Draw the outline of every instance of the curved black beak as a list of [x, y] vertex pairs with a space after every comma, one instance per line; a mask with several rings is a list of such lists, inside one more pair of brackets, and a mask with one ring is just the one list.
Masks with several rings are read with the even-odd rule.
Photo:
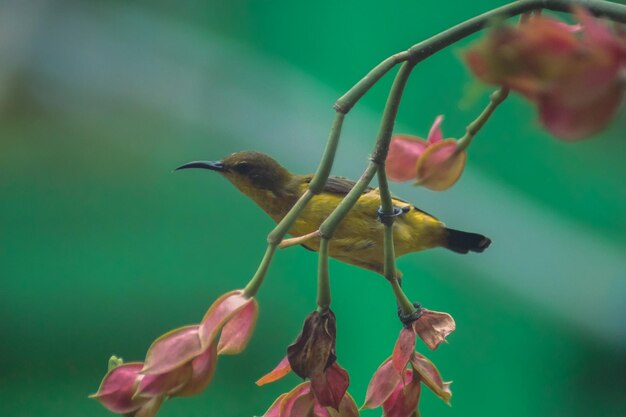
[[175, 169], [175, 171], [192, 168], [199, 168], [222, 172], [226, 170], [224, 166], [221, 161], [195, 161], [183, 165]]

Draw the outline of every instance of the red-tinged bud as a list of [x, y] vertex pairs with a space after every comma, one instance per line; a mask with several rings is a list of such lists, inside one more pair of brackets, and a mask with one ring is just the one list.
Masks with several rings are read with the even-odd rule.
[[105, 408], [115, 413], [122, 414], [127, 414], [134, 413], [150, 400], [146, 398], [139, 398], [135, 397], [135, 393], [140, 382], [143, 377], [140, 373], [144, 363], [136, 362], [119, 365], [112, 369], [105, 375], [97, 392], [89, 397], [99, 400]]
[[383, 417], [409, 417], [413, 416], [417, 409], [421, 392], [420, 377], [410, 370], [403, 371], [403, 372], [403, 378], [402, 383], [396, 385], [395, 389], [383, 404]]
[[244, 350], [252, 336], [256, 323], [258, 315], [258, 302], [254, 299], [250, 299], [243, 307], [239, 308], [226, 323], [223, 328], [220, 337], [218, 347], [218, 354], [223, 355], [233, 355], [241, 353]]
[[452, 393], [450, 388], [451, 382], [444, 382], [438, 370], [432, 362], [424, 356], [417, 352], [416, 351], [411, 360], [411, 363], [414, 371], [419, 375], [420, 379], [424, 384], [447, 404], [450, 404]]
[[[256, 304], [255, 299], [246, 297], [243, 290], [235, 290], [223, 295], [213, 303], [205, 315], [199, 327], [199, 336], [203, 347], [208, 347], [227, 323], [236, 316], [243, 309], [250, 304]], [[249, 339], [256, 320], [256, 308], [251, 308], [248, 312], [238, 319], [238, 323], [246, 327], [239, 335], [239, 329], [232, 327], [228, 330], [223, 346], [227, 351], [231, 349], [234, 351], [245, 345]]]
[[548, 17], [534, 15], [524, 24], [514, 27], [498, 27], [483, 40], [470, 47], [465, 54], [466, 62], [474, 74], [484, 82], [507, 87], [521, 94], [536, 104], [541, 122], [546, 129], [556, 137], [567, 140], [575, 140], [587, 137], [603, 129], [613, 118], [624, 96], [624, 85], [621, 75], [626, 67], [626, 35], [610, 29], [579, 6], [574, 10], [581, 24], [573, 27]]
[[324, 407], [331, 407], [338, 411], [345, 394], [349, 385], [349, 376], [346, 370], [341, 367], [335, 362], [322, 373], [311, 380], [311, 388], [318, 403]]
[[407, 181], [413, 179], [417, 184], [436, 191], [441, 191], [449, 188], [457, 182], [465, 166], [466, 158], [466, 151], [458, 147], [457, 141], [452, 139], [443, 140], [441, 125], [444, 116], [439, 115], [434, 122], [426, 140], [417, 137], [406, 135], [396, 135], [391, 139], [388, 156], [386, 162], [386, 171], [390, 179], [394, 181]]
[[419, 377], [413, 377], [413, 372], [407, 369], [403, 370], [399, 373], [394, 368], [391, 358], [385, 361], [378, 369], [371, 380], [367, 390], [365, 402], [362, 408], [370, 409], [383, 407], [385, 417], [410, 417], [417, 408], [420, 392], [420, 382]]
[[435, 350], [442, 342], [446, 341], [446, 337], [455, 330], [456, 326], [455, 322], [451, 315], [440, 312], [432, 311], [422, 308], [422, 315], [416, 320], [412, 324], [413, 329], [417, 334], [431, 350]]
[[325, 312], [321, 313], [314, 311], [307, 316], [304, 323], [302, 331], [293, 344], [288, 347], [288, 359], [292, 369], [296, 374], [302, 378], [314, 378], [322, 374], [327, 368], [333, 364], [336, 359], [335, 353], [336, 331], [336, 319], [334, 314], [330, 309]]
[[397, 372], [393, 365], [391, 358], [390, 358], [383, 362], [374, 374], [369, 384], [367, 389], [365, 401], [362, 408], [371, 409], [381, 407], [386, 400], [390, 397], [398, 385], [402, 385], [402, 381], [401, 374]]
[[172, 394], [175, 396], [184, 397], [196, 395], [205, 389], [209, 384], [212, 379], [217, 363], [217, 343], [215, 340], [212, 345], [201, 354], [193, 359], [191, 362], [191, 366], [192, 372], [186, 384], [179, 390]]
[[203, 353], [203, 348], [199, 336], [199, 325], [192, 325], [179, 328], [171, 331], [163, 335], [153, 342], [147, 352], [144, 367], [141, 372], [146, 375], [161, 375], [172, 371], [182, 367], [188, 364], [195, 358], [199, 356]]

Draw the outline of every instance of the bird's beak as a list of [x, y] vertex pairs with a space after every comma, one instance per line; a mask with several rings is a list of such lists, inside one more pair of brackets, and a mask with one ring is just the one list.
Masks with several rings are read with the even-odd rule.
[[199, 168], [222, 172], [226, 171], [226, 169], [221, 161], [195, 161], [183, 165], [175, 169], [176, 171], [184, 169], [195, 168]]

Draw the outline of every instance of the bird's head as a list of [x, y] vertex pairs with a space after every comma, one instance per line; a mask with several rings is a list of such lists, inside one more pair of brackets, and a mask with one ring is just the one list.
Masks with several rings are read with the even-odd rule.
[[265, 154], [259, 152], [249, 151], [243, 151], [231, 154], [220, 161], [198, 161], [188, 163], [177, 168], [176, 170], [195, 168], [207, 169], [218, 172], [224, 176], [242, 192], [255, 200], [268, 196], [270, 192], [277, 196], [284, 194], [289, 183], [292, 177], [288, 171], [272, 158]]

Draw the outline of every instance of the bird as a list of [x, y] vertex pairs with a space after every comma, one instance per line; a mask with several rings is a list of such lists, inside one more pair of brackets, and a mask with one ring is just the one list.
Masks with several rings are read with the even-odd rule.
[[[218, 172], [235, 186], [239, 191], [252, 200], [275, 221], [279, 222], [308, 188], [314, 174], [299, 175], [291, 173], [270, 156], [257, 151], [239, 151], [217, 161], [195, 161], [179, 166], [176, 170], [197, 168]], [[339, 224], [329, 243], [329, 257], [384, 275], [384, 225], [379, 220], [380, 194], [378, 188], [367, 187], [352, 209]], [[406, 201], [394, 196], [392, 202], [398, 213], [393, 226], [395, 256], [399, 257], [409, 253], [440, 247], [462, 254], [470, 252], [482, 252], [491, 244], [491, 240], [483, 235], [449, 228], [437, 218]], [[295, 237], [314, 233], [353, 187], [355, 182], [344, 177], [329, 176], [322, 192], [312, 198], [295, 221], [288, 233]], [[313, 237], [301, 245], [310, 250], [319, 251], [320, 237]]]

